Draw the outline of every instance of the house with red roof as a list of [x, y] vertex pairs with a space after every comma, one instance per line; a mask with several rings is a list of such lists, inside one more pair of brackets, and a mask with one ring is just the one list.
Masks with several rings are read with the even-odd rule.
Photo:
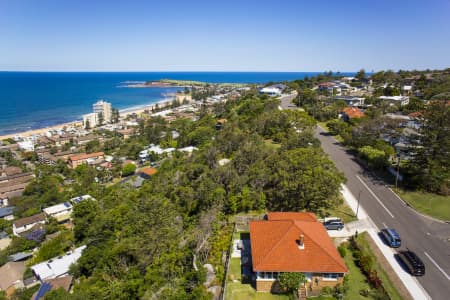
[[365, 116], [364, 112], [362, 112], [359, 108], [355, 107], [345, 107], [342, 111], [342, 116], [345, 121], [349, 121], [351, 119], [357, 118], [361, 118]]
[[250, 222], [250, 233], [252, 264], [253, 271], [256, 275], [256, 291], [279, 292], [280, 288], [277, 279], [280, 274], [286, 272], [300, 272], [305, 274], [307, 282], [303, 288], [308, 291], [309, 295], [318, 295], [323, 287], [332, 287], [343, 283], [343, 277], [349, 271], [321, 222], [319, 222], [313, 213], [301, 212], [273, 212], [267, 214], [267, 220]]

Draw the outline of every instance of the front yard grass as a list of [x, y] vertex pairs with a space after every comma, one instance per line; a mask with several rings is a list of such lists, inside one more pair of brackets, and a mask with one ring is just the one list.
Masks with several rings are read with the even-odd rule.
[[446, 221], [450, 221], [450, 196], [445, 196], [429, 193], [417, 191], [409, 191], [401, 189], [396, 189], [396, 191], [403, 200], [404, 200], [415, 209], [420, 212], [438, 219]]
[[371, 256], [374, 263], [374, 267], [379, 277], [382, 281], [383, 286], [388, 294], [391, 300], [401, 300], [402, 298], [391, 280], [373, 252], [369, 240], [370, 236], [365, 232], [359, 235], [358, 234], [357, 242], [363, 252], [364, 252]]
[[348, 223], [357, 220], [354, 213], [351, 208], [347, 205], [345, 201], [341, 201], [343, 203], [335, 207], [325, 210], [324, 212], [331, 217], [337, 217], [341, 219], [344, 223]]
[[239, 282], [228, 282], [225, 296], [225, 300], [288, 300], [290, 296], [286, 295], [278, 295], [269, 293], [261, 292], [256, 292], [254, 288], [249, 284], [243, 284]]
[[351, 251], [347, 251], [346, 255], [344, 258], [345, 263], [349, 271], [347, 276], [348, 284], [348, 289], [345, 295], [345, 299], [367, 299], [367, 297], [362, 296], [360, 293], [361, 290], [370, 290], [370, 287], [366, 280], [365, 275], [361, 272], [360, 268], [356, 265], [353, 259]]

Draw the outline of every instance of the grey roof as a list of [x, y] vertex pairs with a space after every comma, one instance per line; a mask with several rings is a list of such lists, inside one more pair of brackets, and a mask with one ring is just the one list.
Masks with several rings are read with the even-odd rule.
[[20, 252], [9, 256], [9, 260], [15, 262], [24, 260], [32, 256], [32, 253]]
[[13, 214], [14, 207], [12, 206], [10, 207], [6, 207], [0, 208], [0, 218], [2, 218]]

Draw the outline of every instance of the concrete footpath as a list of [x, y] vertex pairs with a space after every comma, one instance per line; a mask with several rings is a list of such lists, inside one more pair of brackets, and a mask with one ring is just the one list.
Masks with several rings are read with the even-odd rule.
[[352, 222], [351, 228], [346, 229], [350, 232], [358, 231], [359, 232], [367, 231], [400, 279], [411, 295], [415, 299], [431, 299], [431, 298], [417, 280], [403, 269], [394, 257], [395, 251], [391, 248], [384, 244], [378, 235], [379, 229], [370, 218], [362, 206], [357, 207], [358, 205], [358, 201], [346, 186], [342, 184], [342, 188], [341, 192], [346, 202], [354, 212], [358, 211], [357, 217], [359, 221]]

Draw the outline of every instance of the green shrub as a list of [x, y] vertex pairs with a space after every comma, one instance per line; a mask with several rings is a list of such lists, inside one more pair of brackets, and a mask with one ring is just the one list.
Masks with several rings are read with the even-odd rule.
[[326, 286], [322, 288], [321, 291], [321, 295], [331, 295], [333, 293], [333, 289], [331, 287], [327, 286]]
[[344, 258], [346, 255], [346, 248], [342, 245], [337, 248], [339, 253], [342, 258]]
[[129, 176], [135, 173], [136, 167], [137, 166], [131, 163], [129, 163], [125, 165], [122, 170], [122, 176], [124, 177]]
[[361, 296], [366, 297], [370, 296], [369, 295], [369, 290], [365, 289], [361, 289], [359, 292]]
[[361, 251], [357, 250], [354, 250], [353, 253], [353, 257], [356, 261], [360, 261], [359, 260], [361, 256]]
[[359, 259], [359, 265], [365, 274], [370, 274], [371, 270], [372, 272], [373, 264], [373, 258], [368, 255], [361, 255]]

